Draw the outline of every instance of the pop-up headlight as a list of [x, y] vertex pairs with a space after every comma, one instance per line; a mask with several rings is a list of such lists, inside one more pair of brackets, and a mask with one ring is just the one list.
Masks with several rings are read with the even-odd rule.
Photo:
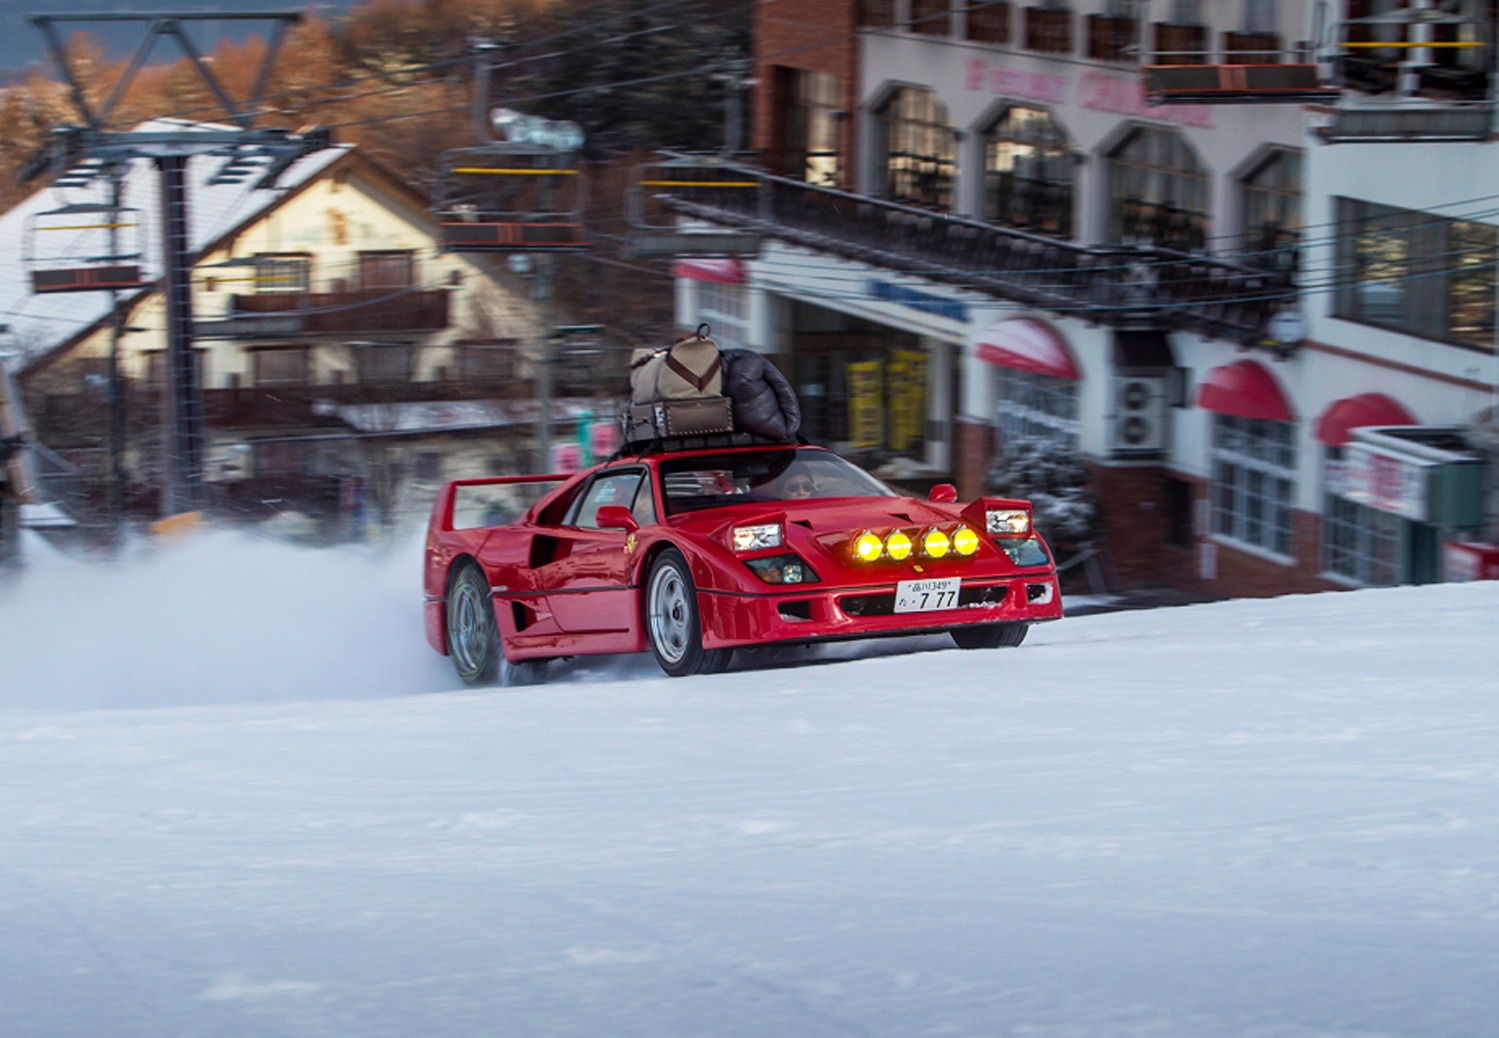
[[747, 526], [733, 527], [731, 535], [733, 550], [741, 552], [757, 551], [781, 546], [783, 542], [782, 526], [778, 523], [767, 523]]
[[986, 511], [986, 525], [988, 533], [995, 536], [1022, 536], [1030, 533], [1031, 525], [1031, 516], [1029, 511], [1024, 509], [991, 509]]

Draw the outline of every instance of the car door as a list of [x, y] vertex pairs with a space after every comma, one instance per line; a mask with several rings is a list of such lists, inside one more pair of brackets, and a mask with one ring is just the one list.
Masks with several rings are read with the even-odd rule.
[[550, 560], [535, 570], [561, 629], [570, 633], [627, 631], [637, 626], [634, 594], [630, 584], [628, 547], [633, 536], [619, 529], [599, 529], [596, 514], [605, 505], [633, 506], [646, 474], [641, 465], [600, 471], [578, 497], [561, 525], [547, 532], [556, 540], [549, 548]]

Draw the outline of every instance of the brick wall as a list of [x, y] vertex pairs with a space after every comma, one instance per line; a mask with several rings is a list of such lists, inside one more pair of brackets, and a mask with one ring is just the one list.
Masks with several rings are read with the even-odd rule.
[[754, 20], [756, 57], [755, 75], [759, 85], [754, 93], [753, 124], [750, 140], [768, 167], [779, 168], [781, 142], [785, 133], [780, 118], [789, 100], [782, 96], [783, 80], [774, 73], [778, 67], [833, 73], [843, 79], [843, 110], [846, 114], [840, 133], [840, 187], [852, 188], [858, 103], [856, 4], [853, 0], [796, 0], [756, 6]]

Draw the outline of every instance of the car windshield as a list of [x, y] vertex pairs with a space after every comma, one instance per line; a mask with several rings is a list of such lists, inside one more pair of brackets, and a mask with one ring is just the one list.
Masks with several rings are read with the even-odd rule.
[[895, 491], [851, 463], [830, 452], [819, 450], [776, 449], [670, 459], [659, 464], [667, 514], [753, 502], [792, 501], [813, 498], [898, 496]]

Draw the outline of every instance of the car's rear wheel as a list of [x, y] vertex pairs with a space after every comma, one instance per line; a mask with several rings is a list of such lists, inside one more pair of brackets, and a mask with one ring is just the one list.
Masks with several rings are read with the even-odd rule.
[[950, 633], [955, 643], [960, 647], [966, 649], [988, 649], [1019, 646], [1024, 640], [1028, 629], [1028, 624], [1018, 623], [989, 624], [953, 629]]
[[498, 683], [505, 686], [532, 684], [543, 680], [546, 660], [513, 662], [505, 657], [501, 635], [496, 622], [489, 584], [478, 564], [470, 563], [463, 566], [453, 577], [447, 598], [447, 639], [450, 658], [460, 679], [467, 685], [484, 685]]
[[727, 666], [733, 650], [725, 649], [710, 650], [703, 647], [700, 617], [696, 592], [686, 560], [676, 548], [667, 548], [653, 563], [647, 585], [646, 610], [647, 631], [653, 652], [663, 671], [672, 676], [719, 673]]

